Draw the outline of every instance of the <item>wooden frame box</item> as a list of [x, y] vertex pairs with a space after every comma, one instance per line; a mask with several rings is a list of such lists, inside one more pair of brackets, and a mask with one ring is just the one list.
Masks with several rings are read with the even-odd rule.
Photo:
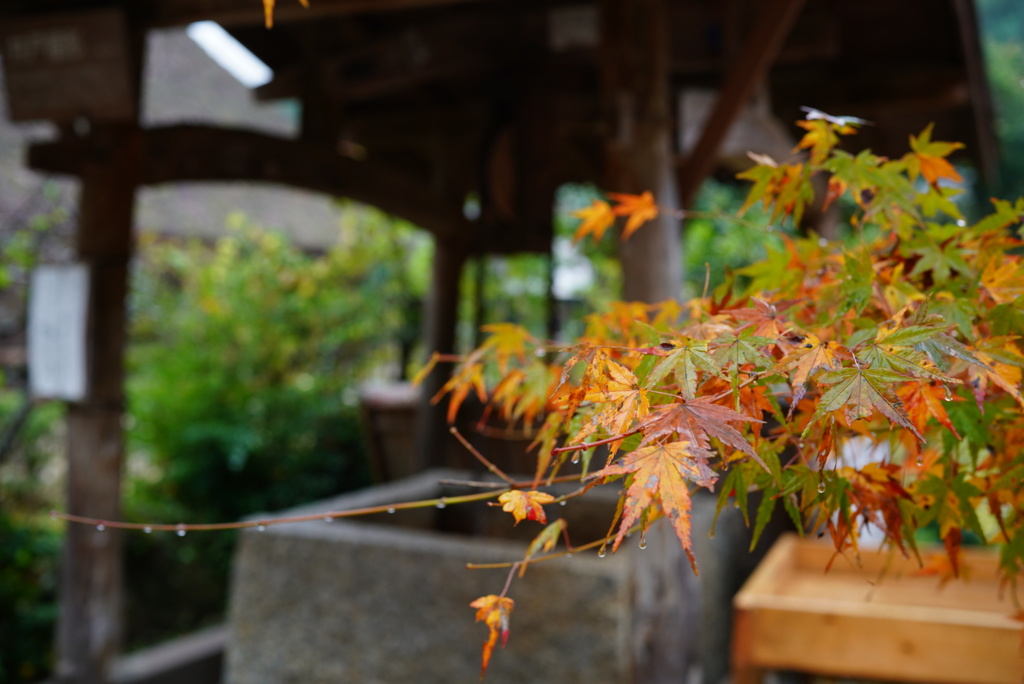
[[793, 670], [831, 676], [945, 684], [1020, 684], [1024, 679], [1024, 661], [1021, 650], [1022, 625], [1010, 617], [1015, 611], [1009, 596], [1000, 598], [996, 555], [980, 550], [968, 550], [964, 557], [970, 580], [951, 581], [943, 587], [935, 576], [920, 576], [917, 561], [885, 552], [862, 551], [860, 568], [842, 557], [836, 558], [829, 573], [824, 571], [835, 550], [831, 544], [790, 536], [780, 539], [734, 600], [735, 622], [732, 653], [735, 684], [761, 683], [764, 670]]

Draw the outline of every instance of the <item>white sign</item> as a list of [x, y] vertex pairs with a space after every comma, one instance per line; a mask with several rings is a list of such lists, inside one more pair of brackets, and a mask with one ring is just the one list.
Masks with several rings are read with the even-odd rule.
[[40, 266], [33, 271], [30, 283], [28, 333], [28, 357], [30, 390], [33, 396], [78, 401], [85, 398], [87, 391], [87, 337], [89, 290], [89, 269], [82, 264]]

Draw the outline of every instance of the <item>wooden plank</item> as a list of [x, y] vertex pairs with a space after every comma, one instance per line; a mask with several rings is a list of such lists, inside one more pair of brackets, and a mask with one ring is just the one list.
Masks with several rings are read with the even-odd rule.
[[[285, 139], [254, 131], [203, 126], [180, 125], [145, 130], [141, 139], [141, 169], [137, 181], [142, 185], [192, 181], [250, 181], [279, 183], [363, 202], [405, 219], [443, 238], [456, 234], [466, 222], [457, 203], [446, 203], [431, 192], [424, 181], [372, 159], [358, 160], [343, 156], [321, 144]], [[107, 154], [104, 143], [95, 138], [34, 144], [28, 154], [28, 167], [53, 173], [80, 175], [92, 158]]]
[[689, 206], [701, 183], [714, 169], [719, 148], [729, 129], [758, 87], [763, 83], [769, 68], [780, 50], [791, 28], [806, 0], [768, 0], [762, 7], [754, 27], [744, 41], [735, 61], [730, 66], [716, 103], [694, 150], [685, 160], [678, 173], [678, 194], [684, 206]]
[[732, 658], [738, 681], [756, 682], [764, 669], [796, 670], [831, 676], [951, 684], [1015, 684], [1021, 681], [1024, 665], [1019, 648], [1021, 626], [1011, 618], [1012, 604], [1000, 596], [996, 554], [970, 549], [963, 560], [971, 573], [971, 581], [954, 581], [941, 588], [936, 577], [917, 575], [918, 563], [899, 554], [862, 552], [859, 568], [839, 557], [828, 574], [823, 570], [835, 554], [830, 544], [788, 537], [779, 542], [735, 599], [736, 621]]

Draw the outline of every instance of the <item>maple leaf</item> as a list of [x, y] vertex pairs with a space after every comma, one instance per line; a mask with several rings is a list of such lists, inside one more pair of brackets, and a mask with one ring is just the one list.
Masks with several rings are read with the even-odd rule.
[[854, 367], [825, 372], [818, 377], [818, 383], [834, 385], [821, 396], [816, 410], [811, 418], [811, 422], [804, 431], [805, 435], [814, 422], [823, 418], [829, 413], [843, 408], [847, 421], [851, 423], [860, 419], [869, 419], [876, 410], [893, 422], [912, 432], [920, 441], [925, 442], [924, 438], [903, 411], [898, 402], [891, 394], [889, 387], [893, 383], [905, 381], [905, 376], [890, 370]]
[[944, 178], [957, 182], [962, 182], [962, 177], [945, 158], [954, 151], [963, 147], [962, 143], [939, 142], [930, 140], [934, 124], [929, 124], [919, 136], [910, 136], [910, 144], [912, 151], [904, 157], [911, 180], [916, 179], [918, 175], [922, 175], [931, 186], [936, 187], [940, 179]]
[[[712, 454], [709, 437], [717, 438], [724, 444], [748, 455], [768, 471], [767, 466], [748, 441], [730, 422], [763, 423], [760, 419], [745, 415], [727, 407], [714, 403], [710, 397], [698, 397], [684, 402], [657, 407], [638, 427], [644, 435], [642, 445], [664, 437], [678, 436], [689, 443], [689, 453], [706, 459]], [[704, 478], [697, 483], [708, 486], [713, 483], [716, 476], [709, 470]]]
[[609, 204], [603, 200], [595, 199], [591, 205], [583, 209], [573, 212], [573, 216], [583, 219], [573, 238], [573, 242], [578, 242], [587, 235], [592, 235], [595, 240], [600, 240], [608, 228], [614, 224], [615, 216]]
[[651, 191], [646, 191], [639, 195], [616, 193], [608, 193], [608, 197], [619, 203], [612, 210], [616, 216], [628, 216], [622, 235], [622, 239], [626, 240], [640, 227], [646, 222], [657, 217], [659, 211]]
[[527, 561], [539, 553], [550, 552], [556, 545], [559, 538], [565, 531], [567, 524], [564, 519], [558, 519], [543, 529], [531, 542], [528, 546], [521, 565], [519, 574], [520, 578], [524, 575], [528, 565]]
[[788, 301], [772, 303], [756, 298], [752, 298], [753, 307], [729, 309], [722, 312], [733, 316], [736, 320], [746, 322], [738, 329], [741, 331], [752, 327], [754, 335], [768, 337], [774, 339], [783, 333], [788, 327], [780, 317], [780, 312], [790, 307], [794, 302]]
[[807, 389], [806, 384], [812, 373], [822, 369], [835, 369], [841, 365], [840, 358], [853, 358], [845, 347], [834, 341], [824, 343], [815, 335], [808, 333], [775, 367], [775, 372], [784, 372], [794, 370], [791, 385], [793, 392], [789, 413], [790, 417], [801, 399], [805, 396]]
[[522, 326], [510, 323], [495, 323], [481, 326], [481, 330], [490, 334], [484, 341], [478, 350], [493, 352], [499, 368], [503, 373], [507, 371], [510, 358], [515, 357], [521, 362], [525, 361], [527, 343], [535, 343], [533, 336]]
[[903, 406], [909, 419], [922, 434], [930, 417], [934, 418], [942, 425], [951, 431], [956, 438], [960, 438], [945, 409], [944, 402], [962, 399], [951, 394], [947, 388], [938, 383], [911, 382], [903, 385], [896, 390], [896, 394]]
[[796, 122], [799, 126], [807, 131], [794, 150], [809, 149], [811, 153], [811, 164], [819, 164], [825, 161], [831, 151], [839, 142], [839, 134], [855, 133], [855, 129], [848, 120], [838, 124], [834, 123], [834, 117], [826, 118], [822, 117]]
[[925, 348], [927, 343], [945, 331], [933, 325], [912, 325], [899, 328], [905, 309], [888, 321], [879, 326], [874, 340], [858, 346], [857, 357], [865, 364], [873, 368], [892, 370], [916, 377], [925, 377], [955, 383], [960, 381], [944, 375], [926, 353], [917, 349], [917, 344]]
[[636, 522], [653, 511], [662, 512], [667, 515], [695, 571], [697, 567], [693, 552], [690, 531], [690, 516], [691, 502], [689, 488], [690, 480], [703, 484], [707, 482], [707, 470], [701, 467], [701, 459], [692, 457], [685, 440], [667, 443], [661, 443], [640, 448], [626, 455], [620, 463], [610, 465], [593, 474], [591, 478], [602, 478], [620, 475], [628, 476], [628, 486], [625, 494], [621, 522], [612, 547], [614, 552]]
[[900, 500], [913, 502], [913, 498], [900, 483], [900, 467], [892, 463], [869, 463], [859, 470], [847, 467], [839, 469], [835, 472], [850, 484], [848, 494], [851, 503], [862, 518], [885, 532], [886, 536], [902, 550], [904, 550], [901, 532], [904, 521], [899, 505]]
[[487, 401], [487, 392], [483, 372], [484, 368], [482, 362], [483, 353], [481, 349], [477, 349], [456, 369], [452, 376], [435, 396], [430, 400], [434, 403], [438, 402], [444, 394], [451, 392], [447, 414], [448, 423], [454, 423], [460, 407], [471, 391], [475, 391], [477, 397], [482, 403]]
[[511, 613], [514, 607], [514, 600], [507, 597], [495, 595], [486, 595], [475, 600], [468, 605], [477, 609], [475, 621], [484, 621], [489, 630], [488, 638], [482, 648], [482, 662], [480, 680], [484, 679], [494, 647], [500, 636], [502, 649], [506, 645], [510, 631], [509, 624]]
[[676, 348], [666, 354], [664, 358], [656, 364], [648, 376], [645, 385], [649, 388], [655, 387], [667, 376], [671, 374], [679, 384], [683, 397], [689, 399], [694, 397], [698, 383], [698, 375], [701, 370], [712, 375], [723, 376], [721, 371], [710, 355], [707, 341], [685, 338], [675, 341]]
[[1005, 256], [1002, 258], [994, 258], [990, 260], [980, 276], [980, 284], [996, 304], [1010, 303], [1024, 293], [1024, 271], [1018, 258]]
[[498, 504], [491, 505], [501, 505], [503, 511], [512, 513], [516, 525], [524, 519], [537, 521], [542, 524], [546, 524], [547, 520], [543, 505], [551, 503], [555, 500], [554, 496], [548, 493], [533, 490], [529, 491], [512, 490], [499, 495]]
[[[582, 442], [600, 427], [604, 428], [610, 436], [626, 432], [633, 422], [646, 416], [649, 410], [648, 391], [639, 387], [636, 377], [628, 368], [614, 361], [608, 360], [603, 364], [604, 376], [592, 376], [593, 387], [584, 395], [584, 401], [608, 403], [597, 415], [574, 436], [573, 441]], [[614, 455], [619, 443], [612, 443], [610, 447], [610, 455]]]

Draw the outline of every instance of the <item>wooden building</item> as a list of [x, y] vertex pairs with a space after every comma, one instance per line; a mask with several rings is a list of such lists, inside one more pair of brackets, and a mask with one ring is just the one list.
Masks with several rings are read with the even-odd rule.
[[[459, 272], [471, 254], [550, 250], [552, 203], [556, 188], [565, 181], [589, 181], [620, 192], [654, 191], [662, 203], [687, 206], [701, 181], [714, 170], [731, 124], [752, 106], [769, 120], [793, 122], [803, 106], [872, 120], [858, 140], [881, 154], [903, 152], [908, 136], [934, 120], [938, 138], [967, 142], [966, 158], [985, 174], [994, 169], [996, 152], [972, 0], [863, 0], [853, 3], [805, 0], [313, 0], [306, 10], [295, 0], [278, 0], [273, 30], [266, 30], [261, 0], [5, 0], [0, 5], [0, 39], [12, 119], [57, 122], [61, 138], [31, 147], [26, 165], [80, 179], [77, 257], [92, 268], [90, 392], [69, 407], [69, 511], [104, 519], [117, 519], [123, 449], [121, 430], [126, 267], [132, 252], [133, 206], [137, 187], [184, 181], [261, 181], [289, 185], [365, 202], [417, 224], [434, 235], [437, 247], [426, 335], [429, 348], [445, 352], [453, 346]], [[137, 114], [145, 32], [201, 20], [216, 20], [274, 70], [274, 79], [254, 92], [258, 99], [296, 98], [302, 105], [301, 133], [294, 138], [208, 125], [139, 126]], [[68, 536], [58, 641], [60, 682], [103, 682], [120, 639], [118, 537], [72, 527]], [[677, 219], [665, 215], [622, 247], [626, 298], [658, 302], [680, 292], [681, 244]], [[420, 421], [421, 462], [434, 463], [444, 431], [440, 416], [423, 402]], [[682, 121], [683, 101], [695, 92], [713, 93], [703, 121]], [[481, 215], [470, 220], [463, 210], [469, 195], [480, 197]], [[436, 373], [423, 388], [428, 397], [444, 378]]]

